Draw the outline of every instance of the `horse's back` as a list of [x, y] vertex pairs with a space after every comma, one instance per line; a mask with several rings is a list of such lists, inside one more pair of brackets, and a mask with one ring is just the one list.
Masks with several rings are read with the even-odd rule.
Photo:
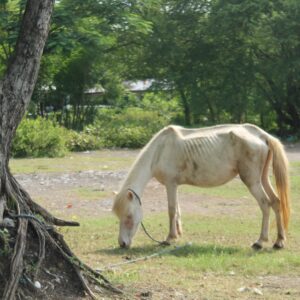
[[174, 126], [167, 127], [165, 131], [168, 135], [168, 140], [159, 151], [162, 159], [160, 165], [162, 171], [166, 172], [166, 176], [175, 176], [179, 183], [185, 183], [202, 186], [213, 186], [222, 184], [233, 178], [238, 172], [239, 164], [248, 159], [254, 161], [258, 151], [261, 152], [261, 148], [267, 149], [267, 145], [264, 137], [265, 133], [259, 128], [251, 124], [239, 125], [233, 125], [229, 124], [197, 129], [190, 129]]
[[182, 137], [183, 143], [187, 144], [192, 143], [196, 141], [200, 147], [208, 143], [214, 146], [215, 150], [221, 147], [229, 152], [231, 148], [239, 151], [240, 146], [246, 147], [248, 146], [253, 148], [258, 147], [267, 147], [267, 140], [270, 136], [270, 135], [257, 126], [250, 124], [226, 124], [224, 125], [220, 125], [196, 129], [178, 128], [177, 129], [180, 133]]

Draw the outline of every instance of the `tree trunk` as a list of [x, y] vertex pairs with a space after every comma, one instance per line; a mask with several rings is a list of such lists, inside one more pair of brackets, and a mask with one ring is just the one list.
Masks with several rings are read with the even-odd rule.
[[[26, 6], [19, 35], [13, 56], [10, 60], [6, 71], [0, 85], [0, 215], [0, 228], [6, 226], [3, 222], [3, 217], [9, 217], [11, 222], [18, 225], [17, 230], [11, 230], [10, 235], [15, 235], [13, 239], [13, 253], [9, 256], [10, 262], [10, 268], [5, 281], [0, 282], [5, 287], [0, 292], [0, 299], [15, 299], [16, 292], [21, 299], [24, 288], [24, 282], [21, 289], [19, 285], [21, 277], [27, 279], [25, 287], [35, 288], [32, 283], [37, 276], [45, 257], [50, 261], [52, 256], [56, 255], [59, 259], [67, 262], [69, 271], [77, 275], [77, 280], [81, 285], [81, 289], [86, 291], [91, 297], [95, 296], [88, 286], [87, 279], [99, 285], [116, 291], [103, 276], [94, 271], [76, 258], [64, 241], [61, 235], [57, 233], [53, 225], [62, 226], [79, 226], [77, 222], [69, 222], [57, 219], [40, 206], [35, 203], [10, 173], [8, 165], [12, 139], [29, 103], [36, 81], [43, 49], [47, 38], [51, 16], [55, 0], [28, 0]], [[35, 262], [36, 270], [25, 274], [25, 266], [24, 262], [31, 255], [37, 252]], [[34, 242], [39, 251], [32, 251], [30, 255], [25, 256]], [[4, 271], [0, 269], [0, 276]]]
[[184, 89], [179, 89], [179, 91], [181, 98], [183, 106], [185, 119], [185, 125], [190, 126], [191, 124], [191, 116], [190, 105], [188, 100], [183, 90]]

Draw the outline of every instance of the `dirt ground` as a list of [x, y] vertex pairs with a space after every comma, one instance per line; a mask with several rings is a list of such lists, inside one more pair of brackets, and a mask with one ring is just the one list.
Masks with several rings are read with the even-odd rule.
[[[73, 173], [58, 173], [32, 174], [28, 175], [20, 174], [15, 175], [17, 179], [36, 201], [41, 204], [55, 215], [60, 216], [74, 216], [87, 218], [90, 217], [100, 217], [108, 214], [111, 210], [113, 198], [113, 192], [118, 190], [129, 169], [124, 169], [113, 172], [109, 171], [96, 171], [92, 170]], [[212, 215], [217, 216], [226, 213], [240, 213], [245, 210], [245, 206], [253, 207], [255, 204], [246, 197], [239, 199], [226, 200], [216, 197], [206, 197], [180, 192], [180, 201], [182, 213], [191, 212], [201, 215]], [[143, 207], [145, 214], [155, 212], [167, 211], [167, 206], [166, 195], [164, 187], [154, 180], [151, 180], [145, 190], [143, 197]], [[283, 277], [271, 276], [262, 277], [261, 281], [265, 288], [275, 291], [284, 287], [292, 290], [296, 290], [296, 295], [300, 296], [300, 276], [291, 278], [287, 276]], [[92, 200], [83, 198], [78, 201], [76, 191], [82, 189], [87, 189], [96, 192], [102, 193], [102, 198]], [[300, 161], [300, 144], [286, 146], [288, 157], [290, 161]], [[132, 157], [136, 157], [139, 151], [130, 151]], [[99, 153], [90, 152], [85, 155], [99, 155]], [[183, 296], [175, 299], [188, 299]], [[298, 299], [292, 297], [287, 295], [288, 299]], [[222, 280], [214, 277], [213, 281]], [[265, 298], [257, 295], [259, 299]], [[253, 294], [251, 299], [256, 298]]]

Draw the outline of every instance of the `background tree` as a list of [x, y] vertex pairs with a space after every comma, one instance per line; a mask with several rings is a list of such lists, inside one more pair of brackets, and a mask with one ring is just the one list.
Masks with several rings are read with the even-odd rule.
[[282, 133], [286, 132], [297, 133], [299, 118], [299, 96], [298, 92], [299, 56], [299, 3], [295, 1], [254, 1], [242, 0], [224, 1], [220, 0], [208, 1], [192, 1], [162, 0], [155, 3], [144, 15], [145, 19], [154, 23], [152, 33], [146, 36], [143, 50], [137, 54], [136, 59], [139, 65], [144, 65], [137, 72], [136, 76], [154, 78], [172, 87], [179, 95], [185, 116], [185, 124], [212, 124], [226, 122], [253, 122], [263, 126], [267, 129], [274, 127], [274, 112], [277, 116], [277, 121]]
[[[63, 0], [56, 5], [53, 24], [51, 28], [48, 42], [46, 46], [46, 52], [34, 97], [36, 103], [41, 107], [51, 106], [56, 110], [64, 113], [59, 117], [59, 121], [66, 127], [81, 130], [85, 124], [91, 122], [99, 104], [99, 99], [86, 97], [85, 91], [100, 85], [107, 91], [107, 95], [118, 96], [118, 85], [126, 79], [127, 70], [130, 65], [122, 53], [135, 52], [136, 45], [139, 39], [151, 29], [150, 25], [139, 16], [137, 6], [125, 1], [100, 1], [92, 0], [84, 2]], [[105, 104], [116, 104], [116, 98], [104, 99]], [[73, 110], [67, 111], [65, 110], [66, 105], [71, 106]]]
[[300, 25], [299, 21], [300, 15], [300, 5], [299, 1], [289, 0], [287, 1], [272, 1], [272, 8], [268, 14], [264, 14], [257, 24], [254, 37], [256, 62], [258, 96], [268, 102], [269, 106], [269, 110], [275, 110], [277, 117], [277, 123], [282, 134], [298, 132], [300, 125]]

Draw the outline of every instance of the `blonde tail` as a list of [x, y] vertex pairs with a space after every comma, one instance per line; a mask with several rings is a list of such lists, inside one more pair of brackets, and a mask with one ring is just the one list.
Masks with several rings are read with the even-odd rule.
[[272, 137], [268, 137], [268, 144], [271, 151], [273, 155], [273, 171], [275, 178], [276, 186], [280, 202], [280, 206], [281, 214], [284, 226], [287, 231], [290, 217], [290, 208], [289, 185], [289, 163], [282, 144], [278, 139]]

